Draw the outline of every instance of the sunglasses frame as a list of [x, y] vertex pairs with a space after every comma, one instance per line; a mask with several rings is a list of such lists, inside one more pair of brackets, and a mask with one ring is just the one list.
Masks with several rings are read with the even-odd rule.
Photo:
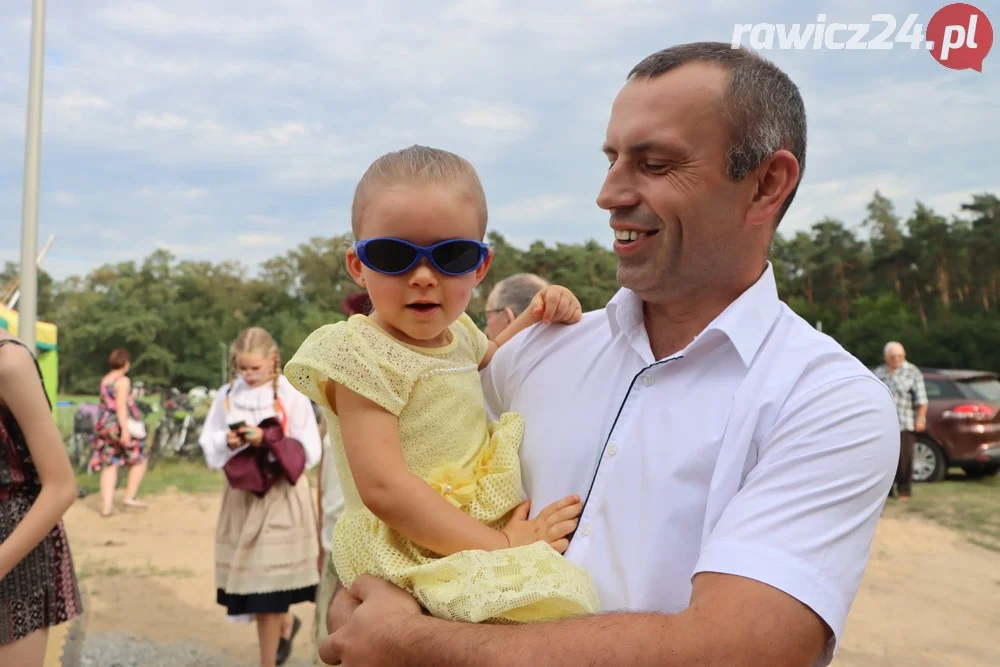
[[[488, 255], [489, 245], [483, 242], [471, 239], [459, 238], [450, 239], [428, 246], [421, 246], [402, 239], [391, 237], [378, 237], [354, 242], [353, 246], [355, 253], [362, 263], [370, 269], [383, 275], [398, 275], [408, 272], [425, 257], [435, 270], [445, 275], [452, 276], [460, 276], [477, 270], [483, 263]], [[405, 268], [399, 271], [390, 272], [378, 268], [371, 263], [367, 255], [367, 244], [377, 241], [390, 241], [403, 244], [416, 252], [414, 260]], [[479, 253], [478, 261], [469, 269], [461, 272], [451, 272], [443, 269], [436, 261], [432, 255], [436, 249], [456, 242], [470, 243], [478, 247]]]

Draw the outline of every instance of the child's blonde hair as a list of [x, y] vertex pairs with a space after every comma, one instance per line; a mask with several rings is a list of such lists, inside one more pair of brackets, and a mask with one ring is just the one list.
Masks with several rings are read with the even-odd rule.
[[281, 372], [280, 359], [280, 351], [272, 336], [264, 329], [256, 326], [242, 330], [230, 347], [230, 380], [225, 399], [225, 406], [228, 411], [230, 407], [229, 393], [237, 374], [237, 358], [239, 354], [249, 353], [265, 356], [274, 355], [274, 378], [272, 384], [275, 410], [282, 414], [282, 409], [278, 394], [278, 383]]
[[480, 235], [485, 236], [487, 221], [487, 205], [484, 191], [477, 173], [469, 161], [452, 152], [420, 145], [414, 145], [407, 148], [385, 154], [375, 160], [364, 174], [356, 187], [352, 207], [352, 230], [354, 237], [358, 239], [365, 206], [378, 188], [398, 184], [453, 184], [465, 187], [480, 211]]

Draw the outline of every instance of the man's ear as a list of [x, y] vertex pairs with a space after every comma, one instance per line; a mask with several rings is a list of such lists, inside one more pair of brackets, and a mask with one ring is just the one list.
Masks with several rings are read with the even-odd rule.
[[365, 287], [365, 282], [363, 270], [364, 265], [356, 254], [353, 247], [349, 247], [345, 254], [345, 264], [348, 272], [352, 279], [360, 286]]
[[517, 316], [510, 307], [504, 307], [504, 313], [507, 319], [507, 325], [513, 323]]
[[770, 224], [777, 216], [778, 212], [788, 196], [798, 183], [800, 174], [798, 161], [790, 151], [782, 149], [776, 152], [765, 160], [747, 177], [756, 179], [755, 191], [746, 215], [746, 222], [752, 225]]

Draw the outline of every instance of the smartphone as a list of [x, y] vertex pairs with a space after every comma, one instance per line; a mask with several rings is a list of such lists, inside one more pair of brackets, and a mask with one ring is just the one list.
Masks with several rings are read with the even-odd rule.
[[240, 421], [228, 424], [229, 429], [233, 431], [237, 430], [241, 427], [246, 425], [246, 421]]

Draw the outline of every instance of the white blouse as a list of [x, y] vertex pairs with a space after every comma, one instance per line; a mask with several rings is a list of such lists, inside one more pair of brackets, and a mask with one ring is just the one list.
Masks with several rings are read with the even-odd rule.
[[[199, 439], [208, 467], [220, 470], [235, 453], [227, 447], [226, 439], [230, 423], [242, 421], [251, 426], [257, 425], [266, 418], [278, 416], [274, 407], [273, 384], [269, 382], [256, 388], [249, 386], [239, 377], [232, 385], [224, 385], [217, 394], [209, 410]], [[321, 458], [322, 448], [317, 421], [310, 400], [294, 388], [284, 376], [279, 376], [278, 394], [288, 419], [287, 435], [301, 442], [305, 451], [307, 469], [317, 464]], [[230, 407], [227, 411], [225, 404], [228, 391]]]

